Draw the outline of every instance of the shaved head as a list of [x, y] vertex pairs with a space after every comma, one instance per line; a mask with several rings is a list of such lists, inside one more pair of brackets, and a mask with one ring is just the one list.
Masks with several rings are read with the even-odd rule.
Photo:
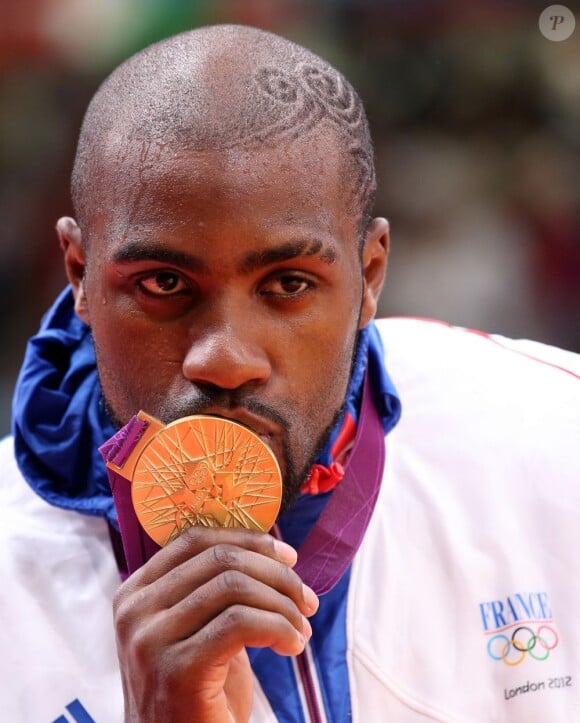
[[366, 117], [360, 99], [348, 81], [324, 60], [300, 46], [273, 34], [250, 27], [225, 25], [197, 29], [170, 38], [147, 48], [123, 63], [103, 82], [87, 110], [80, 136], [72, 179], [73, 204], [82, 231], [94, 212], [101, 210], [104, 158], [112, 153], [118, 163], [122, 163], [124, 150], [131, 144], [139, 144], [144, 150], [143, 165], [147, 164], [148, 149], [174, 147], [194, 152], [256, 149], [266, 146], [280, 146], [311, 134], [321, 135], [339, 150], [345, 212], [355, 218], [362, 233], [370, 220], [376, 187], [372, 146]]

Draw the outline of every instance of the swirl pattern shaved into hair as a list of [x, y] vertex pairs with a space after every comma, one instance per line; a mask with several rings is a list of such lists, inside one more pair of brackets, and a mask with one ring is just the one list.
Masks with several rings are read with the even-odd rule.
[[109, 76], [91, 102], [83, 123], [72, 180], [73, 203], [80, 220], [89, 218], [95, 200], [99, 160], [111, 138], [135, 139], [158, 145], [176, 142], [183, 148], [196, 151], [258, 148], [265, 145], [274, 146], [301, 138], [320, 126], [336, 137], [343, 167], [341, 179], [346, 201], [345, 213], [357, 219], [362, 233], [370, 219], [376, 188], [372, 143], [362, 102], [348, 80], [325, 61], [302, 47], [270, 33], [241, 26], [214, 26], [179, 35], [145, 49], [128, 60]]

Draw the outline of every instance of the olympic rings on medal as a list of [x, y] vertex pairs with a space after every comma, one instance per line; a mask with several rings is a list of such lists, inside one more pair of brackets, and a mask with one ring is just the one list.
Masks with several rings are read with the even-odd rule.
[[512, 633], [510, 637], [503, 633], [496, 634], [487, 641], [487, 652], [492, 659], [503, 662], [510, 667], [516, 666], [522, 663], [527, 654], [539, 661], [546, 660], [551, 652], [559, 643], [559, 637], [555, 629], [549, 625], [543, 624], [537, 627], [536, 633], [530, 626], [519, 626]]

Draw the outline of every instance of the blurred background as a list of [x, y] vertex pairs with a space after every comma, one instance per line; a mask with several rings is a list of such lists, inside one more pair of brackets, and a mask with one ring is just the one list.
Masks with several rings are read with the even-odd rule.
[[268, 29], [302, 43], [329, 60], [350, 78], [365, 102], [375, 142], [379, 187], [376, 211], [390, 220], [392, 240], [389, 274], [379, 314], [425, 316], [517, 337], [529, 337], [580, 351], [580, 13], [578, 2], [565, 2], [578, 21], [575, 33], [561, 43], [549, 40], [539, 31], [538, 16], [551, 3], [521, 0], [0, 0], [0, 280], [2, 296], [0, 319], [0, 434], [9, 429], [11, 394], [27, 338], [35, 332], [45, 309], [65, 283], [54, 227], [58, 216], [71, 213], [68, 185], [76, 141], [84, 110], [101, 79], [118, 63], [143, 46], [181, 30], [214, 22], [238, 22]]

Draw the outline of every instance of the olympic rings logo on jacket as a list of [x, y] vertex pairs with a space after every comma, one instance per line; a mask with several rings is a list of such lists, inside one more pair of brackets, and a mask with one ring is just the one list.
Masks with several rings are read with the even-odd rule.
[[540, 624], [535, 631], [529, 626], [518, 626], [512, 633], [510, 638], [504, 633], [498, 633], [489, 639], [487, 645], [487, 652], [491, 658], [512, 667], [521, 664], [527, 655], [539, 661], [544, 661], [549, 657], [550, 653], [559, 644], [559, 638], [557, 632], [552, 626], [545, 624]]

